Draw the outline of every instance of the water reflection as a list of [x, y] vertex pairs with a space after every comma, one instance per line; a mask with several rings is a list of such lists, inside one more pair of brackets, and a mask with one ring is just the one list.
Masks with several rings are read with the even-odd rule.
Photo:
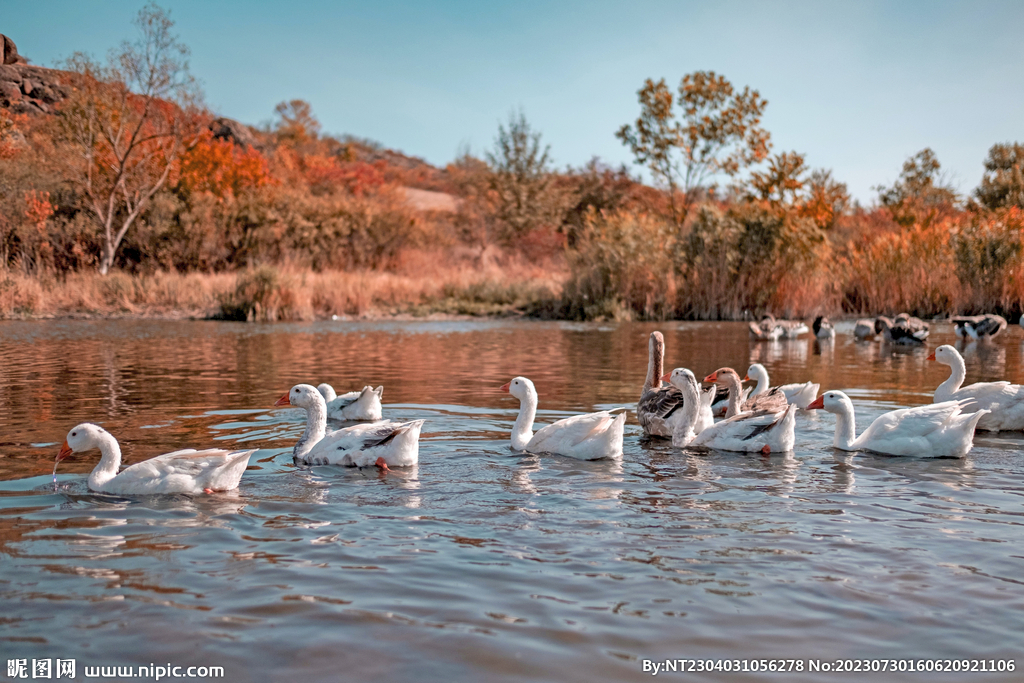
[[[685, 366], [699, 373], [763, 362], [775, 384], [811, 381], [852, 394], [861, 428], [892, 407], [928, 402], [947, 370], [925, 360], [928, 351], [838, 339], [751, 343], [742, 323], [592, 324], [526, 322], [243, 324], [72, 321], [56, 323], [4, 323], [0, 343], [0, 419], [5, 437], [0, 449], [0, 591], [7, 637], [17, 638], [19, 657], [50, 657], [55, 632], [78, 663], [101, 664], [106, 653], [133, 652], [148, 661], [187, 662], [195, 652], [214, 652], [243, 679], [346, 676], [395, 680], [632, 680], [641, 678], [638, 660], [680, 657], [679, 642], [696, 643], [705, 658], [949, 656], [1014, 656], [1024, 603], [1009, 587], [1018, 575], [1024, 435], [983, 435], [964, 460], [924, 460], [844, 453], [831, 448], [835, 420], [816, 411], [798, 414], [796, 452], [766, 456], [673, 449], [667, 440], [645, 440], [631, 416], [622, 461], [590, 462], [512, 453], [507, 440], [516, 411], [495, 388], [517, 373], [533, 378], [542, 394], [541, 424], [581, 411], [634, 404], [644, 378], [649, 331], [663, 329], [670, 367]], [[290, 449], [303, 429], [304, 413], [271, 407], [287, 386], [326, 380], [343, 387], [384, 384], [389, 418], [427, 418], [417, 467], [403, 470], [295, 466]], [[128, 464], [186, 445], [239, 443], [259, 447], [238, 491], [228, 495], [119, 498], [89, 493], [84, 481], [96, 458], [77, 458], [63, 465], [56, 494], [49, 478], [55, 447], [72, 425], [97, 420], [120, 437]], [[1020, 377], [1024, 363], [1011, 330], [989, 345], [963, 345], [970, 381]], [[938, 324], [931, 345], [953, 341], [951, 331]]]

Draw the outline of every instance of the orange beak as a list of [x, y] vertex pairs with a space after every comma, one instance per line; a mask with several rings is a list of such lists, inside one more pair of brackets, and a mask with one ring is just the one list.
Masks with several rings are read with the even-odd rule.
[[504, 392], [510, 392], [510, 386], [511, 382], [506, 382], [508, 383], [503, 384], [499, 389]]
[[927, 358], [926, 360], [933, 361], [937, 360], [936, 359], [936, 356], [934, 350]]
[[71, 455], [73, 451], [68, 444], [66, 438], [62, 446], [57, 455], [56, 461], [59, 462]]
[[824, 409], [824, 396], [822, 395], [816, 398], [813, 402], [808, 405], [808, 410], [815, 409]]
[[754, 381], [749, 377], [750, 376], [745, 374], [742, 381]]
[[717, 371], [715, 371], [703, 379], [703, 382], [717, 382], [718, 378], [717, 375]]
[[670, 372], [665, 374], [659, 379], [662, 381], [670, 381], [671, 373], [672, 372]]
[[289, 393], [287, 392], [279, 398], [275, 403], [275, 407], [278, 407], [290, 405]]

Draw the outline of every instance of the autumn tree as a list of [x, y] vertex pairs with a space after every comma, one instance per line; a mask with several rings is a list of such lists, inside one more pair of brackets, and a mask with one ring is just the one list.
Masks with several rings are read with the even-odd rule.
[[[673, 219], [682, 224], [696, 197], [696, 192], [718, 174], [734, 176], [751, 164], [765, 159], [771, 146], [769, 133], [760, 125], [767, 102], [758, 92], [747, 87], [738, 92], [725, 77], [712, 72], [699, 71], [683, 76], [675, 95], [662, 79], [656, 82], [649, 78], [637, 93], [642, 112], [633, 125], [623, 125], [615, 134], [632, 152], [638, 164], [644, 165], [669, 192]], [[682, 198], [675, 196], [681, 190]]]
[[507, 126], [500, 124], [493, 150], [485, 155], [491, 169], [490, 186], [496, 197], [497, 204], [496, 217], [501, 225], [501, 239], [510, 244], [540, 227], [554, 227], [560, 225], [565, 209], [563, 193], [556, 187], [550, 167], [549, 146], [541, 144], [541, 133], [533, 130], [522, 111], [510, 113]]
[[165, 11], [152, 3], [140, 10], [135, 23], [140, 33], [135, 43], [125, 42], [119, 51], [112, 52], [105, 66], [80, 53], [67, 60], [66, 69], [74, 73], [72, 95], [61, 105], [59, 122], [73, 181], [80, 187], [88, 211], [101, 232], [100, 274], [107, 274], [114, 262], [118, 246], [160, 189], [166, 185], [182, 153], [199, 132], [198, 91], [188, 69], [188, 50], [171, 31], [173, 24]]
[[804, 156], [796, 152], [785, 152], [771, 157], [765, 170], [752, 172], [748, 184], [756, 197], [763, 200], [782, 205], [789, 205], [793, 204], [804, 187], [805, 182], [803, 177], [808, 171]]
[[801, 214], [812, 219], [821, 230], [828, 230], [835, 226], [837, 218], [849, 209], [850, 203], [850, 197], [846, 184], [833, 179], [831, 170], [817, 169], [812, 171], [804, 185], [804, 193], [799, 206]]
[[953, 209], [959, 199], [955, 190], [944, 181], [944, 177], [940, 172], [941, 166], [933, 150], [926, 148], [904, 162], [900, 176], [891, 187], [881, 186], [877, 187], [881, 204], [889, 210], [895, 222], [904, 226], [931, 222], [939, 213]]
[[990, 209], [995, 209], [1014, 206], [1024, 209], [1024, 144], [1017, 143], [995, 144], [989, 151], [988, 156], [984, 163], [985, 171], [982, 181], [975, 194], [981, 204]]

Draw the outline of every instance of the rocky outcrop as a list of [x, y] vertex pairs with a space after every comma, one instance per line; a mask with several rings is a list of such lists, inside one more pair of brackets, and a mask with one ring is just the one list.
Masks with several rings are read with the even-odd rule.
[[0, 65], [7, 65], [21, 63], [26, 63], [26, 60], [18, 54], [16, 46], [13, 40], [6, 35], [0, 34]]
[[223, 116], [212, 121], [209, 126], [214, 138], [219, 139], [227, 140], [243, 148], [252, 147], [259, 149], [260, 147], [255, 137], [248, 127], [237, 121]]
[[37, 114], [53, 112], [53, 106], [70, 95], [71, 89], [63, 83], [63, 72], [51, 69], [19, 63], [0, 65], [0, 106], [6, 107], [14, 113]]

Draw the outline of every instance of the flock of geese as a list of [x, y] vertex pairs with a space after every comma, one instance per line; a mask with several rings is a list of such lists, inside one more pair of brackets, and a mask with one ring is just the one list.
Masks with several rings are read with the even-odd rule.
[[[797, 412], [822, 409], [837, 416], [833, 446], [844, 451], [870, 451], [887, 455], [964, 457], [972, 448], [975, 429], [994, 431], [1024, 430], [1024, 386], [1005, 382], [983, 382], [963, 386], [967, 374], [963, 358], [953, 346], [941, 345], [927, 358], [951, 367], [951, 376], [935, 390], [933, 404], [895, 410], [879, 416], [860, 435], [856, 435], [854, 405], [845, 393], [834, 389], [818, 396], [819, 385], [809, 382], [771, 387], [767, 370], [758, 362], [750, 366], [742, 379], [733, 368], [723, 367], [704, 377], [705, 390], [692, 371], [681, 367], [664, 372], [665, 344], [661, 331], [649, 336], [648, 370], [635, 413], [646, 437], [671, 439], [672, 446], [767, 454], [793, 451]], [[337, 395], [330, 385], [297, 384], [276, 401], [275, 406], [295, 406], [306, 411], [306, 427], [293, 449], [295, 461], [309, 465], [375, 466], [384, 469], [417, 465], [422, 419], [405, 422], [383, 420], [382, 386]], [[116, 438], [97, 424], [83, 423], [70, 430], [53, 464], [55, 487], [57, 464], [72, 454], [98, 449], [102, 457], [87, 479], [90, 490], [113, 494], [210, 493], [236, 488], [254, 450], [187, 449], [161, 455], [120, 470], [121, 452]], [[500, 388], [521, 402], [511, 435], [511, 448], [520, 452], [561, 455], [584, 460], [622, 457], [626, 408], [575, 415], [533, 430], [539, 399], [533, 382], [519, 375]], [[929, 325], [904, 313], [892, 319], [858, 320], [853, 334], [862, 339], [878, 337], [893, 344], [925, 344]], [[990, 338], [1006, 328], [1006, 321], [998, 315], [953, 318], [959, 336], [975, 339]], [[758, 323], [750, 323], [751, 336], [757, 339], [795, 338], [810, 331], [805, 324], [766, 316]], [[835, 328], [827, 318], [819, 316], [811, 327], [819, 339], [835, 337]], [[328, 431], [328, 419], [361, 423]], [[743, 390], [746, 380], [756, 384]]]

